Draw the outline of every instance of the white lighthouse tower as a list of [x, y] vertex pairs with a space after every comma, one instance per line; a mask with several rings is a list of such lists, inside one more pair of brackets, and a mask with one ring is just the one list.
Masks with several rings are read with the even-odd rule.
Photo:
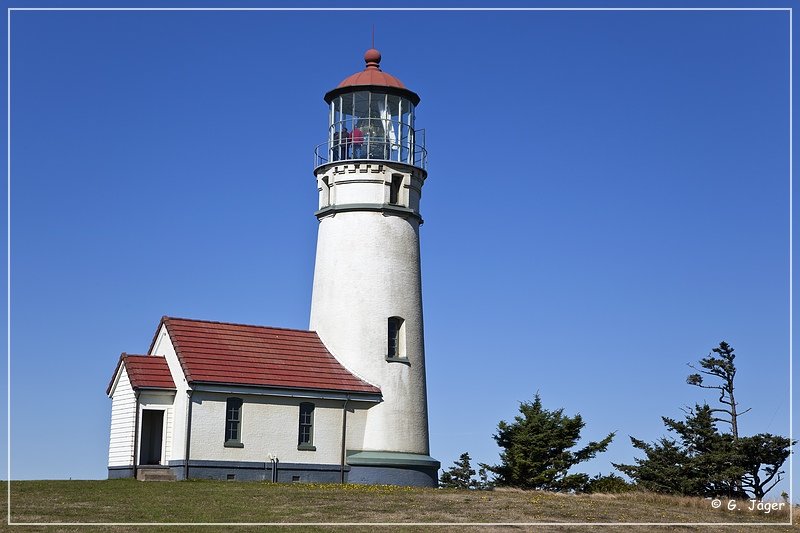
[[346, 450], [350, 482], [436, 486], [439, 462], [429, 456], [429, 445], [419, 239], [421, 190], [427, 175], [424, 131], [415, 128], [415, 110], [421, 98], [380, 68], [381, 54], [372, 48], [365, 53], [366, 69], [347, 78], [323, 97], [329, 108], [327, 141], [316, 148], [314, 172], [319, 192], [319, 224], [310, 324], [337, 359], [350, 371], [381, 389], [383, 401], [365, 412], [361, 447]]

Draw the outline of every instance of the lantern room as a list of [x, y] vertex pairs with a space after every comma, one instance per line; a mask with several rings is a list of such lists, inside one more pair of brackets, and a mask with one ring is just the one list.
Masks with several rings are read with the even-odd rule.
[[397, 78], [380, 69], [381, 53], [374, 49], [368, 49], [364, 56], [365, 69], [346, 78], [334, 89], [328, 92], [324, 98], [329, 107], [327, 140], [315, 148], [315, 168], [340, 161], [351, 160], [373, 160], [397, 162], [425, 169], [426, 164], [425, 131], [415, 128], [414, 111], [420, 100], [418, 95], [405, 87]]

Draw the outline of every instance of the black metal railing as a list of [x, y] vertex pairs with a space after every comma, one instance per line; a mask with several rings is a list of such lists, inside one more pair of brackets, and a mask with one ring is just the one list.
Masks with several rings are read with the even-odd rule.
[[316, 146], [314, 152], [314, 167], [345, 160], [380, 160], [404, 163], [426, 169], [427, 155], [425, 144], [425, 129], [415, 130], [407, 124], [383, 118], [352, 118], [345, 121], [337, 121], [329, 127], [329, 140]]
[[361, 141], [349, 139], [325, 142], [316, 146], [314, 152], [314, 168], [333, 162], [352, 160], [380, 160], [404, 163], [425, 169], [427, 162], [427, 152], [423, 145], [394, 142], [385, 137], [365, 136]]

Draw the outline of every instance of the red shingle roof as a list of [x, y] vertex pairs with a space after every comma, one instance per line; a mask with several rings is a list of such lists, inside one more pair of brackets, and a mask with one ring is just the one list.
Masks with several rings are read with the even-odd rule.
[[175, 348], [188, 382], [216, 383], [255, 386], [306, 389], [380, 394], [380, 389], [362, 380], [343, 367], [325, 347], [316, 332], [299, 330], [164, 317], [161, 323], [165, 325]]
[[158, 356], [132, 355], [124, 353], [120, 356], [118, 364], [107, 389], [109, 395], [120, 366], [124, 364], [131, 384], [134, 389], [146, 388], [175, 390], [175, 385], [165, 358]]
[[416, 106], [420, 100], [419, 96], [408, 88], [396, 77], [380, 69], [381, 53], [375, 49], [368, 49], [364, 56], [366, 64], [365, 69], [348, 76], [334, 89], [327, 92], [324, 99], [329, 104], [334, 97], [357, 90], [375, 90], [392, 94], [397, 94], [408, 99]]
[[373, 86], [381, 86], [405, 89], [404, 85], [400, 80], [388, 73], [381, 70], [379, 65], [381, 58], [381, 53], [374, 49], [371, 49], [366, 52], [364, 57], [366, 64], [365, 69], [350, 76], [345, 79], [339, 84], [337, 88], [368, 85]]

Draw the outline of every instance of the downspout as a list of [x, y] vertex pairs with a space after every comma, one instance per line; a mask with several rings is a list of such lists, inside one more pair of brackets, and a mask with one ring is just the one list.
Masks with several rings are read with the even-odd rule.
[[345, 474], [346, 452], [346, 431], [347, 409], [347, 405], [350, 398], [349, 393], [343, 403], [342, 418], [342, 428], [341, 451], [340, 473], [341, 479], [341, 484], [345, 484]]
[[186, 423], [185, 446], [184, 475], [185, 480], [189, 480], [189, 464], [190, 448], [191, 428], [192, 406], [192, 399], [193, 389], [186, 390], [188, 402], [187, 407]]
[[136, 479], [137, 477], [137, 463], [139, 435], [139, 400], [140, 394], [139, 390], [134, 390], [135, 400], [135, 407], [134, 430], [133, 455], [133, 478]]

